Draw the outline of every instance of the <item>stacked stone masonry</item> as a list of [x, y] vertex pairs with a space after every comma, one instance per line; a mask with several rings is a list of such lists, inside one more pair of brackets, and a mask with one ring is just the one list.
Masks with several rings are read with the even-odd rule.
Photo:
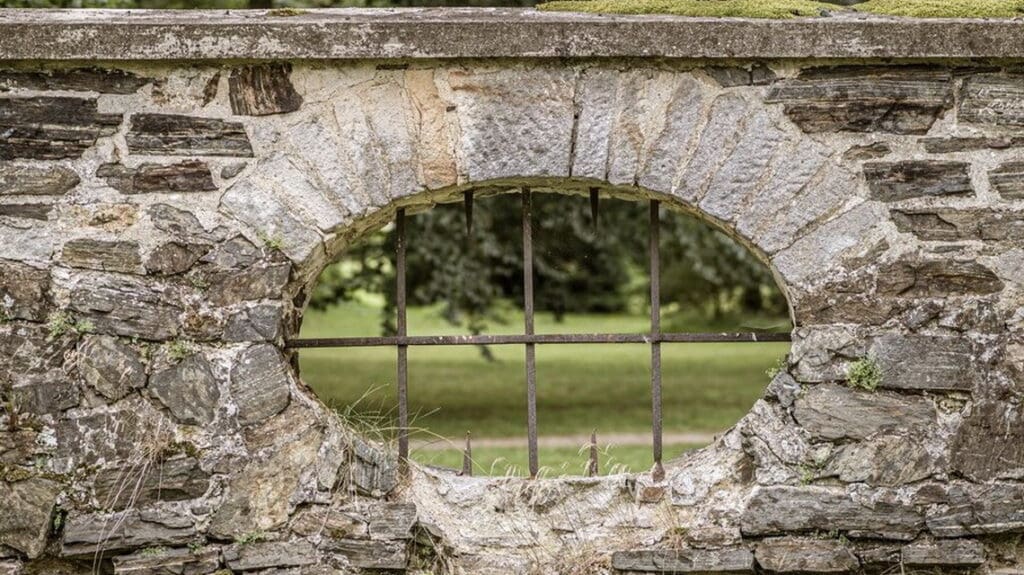
[[[1024, 170], [1024, 80], [1017, 63], [763, 60], [650, 59], [473, 59], [144, 63], [3, 62], [0, 81], [0, 574], [339, 574], [379, 571], [467, 573], [886, 573], [922, 570], [1024, 573]], [[355, 239], [389, 221], [397, 209], [457, 200], [465, 190], [514, 191], [526, 184], [539, 191], [580, 192], [594, 186], [622, 198], [654, 198], [728, 231], [770, 264], [787, 295], [796, 327], [792, 352], [751, 412], [711, 446], [670, 462], [662, 484], [646, 473], [561, 479], [473, 478], [417, 467], [401, 480], [393, 451], [357, 436], [302, 384], [284, 340], [296, 334], [317, 273]], [[878, 390], [860, 389], [846, 379], [847, 366], [870, 356], [884, 373]]]

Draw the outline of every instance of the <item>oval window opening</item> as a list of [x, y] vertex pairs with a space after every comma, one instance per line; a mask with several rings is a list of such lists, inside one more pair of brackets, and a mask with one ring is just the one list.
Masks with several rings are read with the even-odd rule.
[[774, 369], [788, 352], [791, 326], [787, 304], [769, 269], [743, 245], [704, 221], [654, 201], [626, 201], [590, 191], [589, 196], [525, 191], [495, 195], [466, 193], [463, 204], [443, 204], [422, 212], [399, 210], [396, 220], [355, 243], [317, 279], [300, 334], [302, 379], [352, 427], [374, 439], [389, 443], [416, 463], [477, 475], [553, 476], [606, 474], [655, 470], [690, 451], [705, 446], [738, 421], [762, 394]]

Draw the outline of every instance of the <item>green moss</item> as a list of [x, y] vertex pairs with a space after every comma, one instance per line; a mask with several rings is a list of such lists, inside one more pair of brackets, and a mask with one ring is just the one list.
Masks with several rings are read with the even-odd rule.
[[883, 375], [881, 368], [875, 360], [870, 358], [862, 358], [850, 364], [847, 369], [847, 378], [850, 385], [870, 391], [876, 390], [881, 383]]
[[631, 14], [662, 14], [697, 17], [741, 17], [779, 19], [816, 16], [831, 12], [856, 11], [884, 15], [929, 18], [1012, 18], [1024, 15], [1024, 0], [871, 0], [849, 7], [809, 0], [556, 0], [538, 5], [541, 10]]

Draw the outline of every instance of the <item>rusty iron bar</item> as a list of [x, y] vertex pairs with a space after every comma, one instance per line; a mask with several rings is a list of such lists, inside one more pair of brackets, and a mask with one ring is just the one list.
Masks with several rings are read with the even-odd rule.
[[593, 430], [590, 438], [589, 453], [587, 469], [587, 477], [593, 477], [599, 475], [599, 469], [598, 452], [596, 436], [596, 429]]
[[753, 332], [704, 332], [700, 333], [660, 333], [656, 338], [648, 334], [541, 334], [527, 335], [517, 334], [495, 335], [454, 335], [432, 336], [381, 336], [326, 338], [307, 338], [290, 340], [286, 346], [293, 349], [306, 348], [389, 347], [400, 345], [413, 346], [503, 345], [542, 344], [650, 344], [656, 341], [662, 343], [762, 343], [791, 341], [791, 333]]
[[[534, 292], [532, 218], [532, 196], [530, 188], [522, 188], [522, 226], [524, 285], [524, 334], [528, 336], [534, 335]], [[539, 470], [537, 431], [536, 376], [535, 344], [528, 341], [525, 345], [525, 357], [527, 400], [528, 456], [529, 478], [536, 478]]]
[[[397, 347], [398, 437], [399, 461], [403, 472], [408, 472], [409, 439], [408, 420], [408, 346], [400, 342]], [[397, 312], [396, 331], [399, 338], [407, 337], [406, 264], [406, 235], [405, 208], [399, 208], [396, 215], [396, 302]]]
[[594, 230], [598, 230], [599, 214], [599, 209], [600, 201], [598, 188], [594, 187], [589, 189], [589, 191], [591, 222]]
[[472, 458], [471, 435], [467, 430], [465, 438], [465, 446], [463, 451], [462, 476], [471, 477], [472, 475]]
[[474, 203], [474, 196], [472, 191], [466, 191], [463, 196], [464, 200], [465, 225], [466, 235], [468, 237], [472, 235]]
[[660, 317], [660, 204], [657, 200], [650, 201], [649, 225], [651, 322], [651, 387], [652, 409], [652, 432], [654, 465], [652, 469], [652, 479], [657, 482], [664, 479], [665, 474], [662, 462], [662, 446], [663, 428], [662, 413]]

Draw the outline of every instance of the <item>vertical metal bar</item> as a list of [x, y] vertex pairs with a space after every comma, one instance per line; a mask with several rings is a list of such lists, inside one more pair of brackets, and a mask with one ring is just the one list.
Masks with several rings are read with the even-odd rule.
[[594, 230], [597, 230], [599, 218], [599, 189], [595, 187], [590, 189], [589, 193], [590, 197], [590, 206], [592, 225]]
[[[534, 287], [532, 237], [532, 204], [531, 191], [528, 187], [522, 190], [522, 228], [524, 283], [524, 326], [526, 335], [534, 335]], [[538, 460], [537, 429], [535, 344], [528, 342], [525, 346], [527, 397], [528, 452], [528, 462], [530, 477], [536, 478], [539, 468]]]
[[652, 470], [652, 478], [656, 481], [662, 481], [665, 475], [662, 463], [662, 412], [660, 318], [660, 220], [659, 213], [660, 203], [656, 200], [650, 201], [649, 227], [651, 320], [651, 379], [652, 401], [652, 429], [654, 466]]
[[466, 191], [464, 194], [464, 203], [465, 221], [466, 235], [471, 237], [473, 222], [473, 203], [474, 197], [472, 191]]
[[463, 457], [462, 476], [468, 477], [472, 476], [472, 457], [471, 436], [468, 430], [465, 437], [465, 446], [463, 452]]
[[[407, 395], [408, 377], [408, 345], [397, 345], [397, 360], [398, 428], [399, 462], [403, 472], [408, 472], [409, 439], [408, 434], [408, 399]], [[405, 208], [399, 208], [396, 215], [396, 298], [397, 314], [396, 329], [398, 337], [405, 337], [407, 333], [406, 268], [406, 233]]]
[[592, 477], [599, 475], [599, 468], [598, 453], [596, 435], [596, 429], [593, 430], [590, 438], [589, 455], [588, 459], [587, 476]]

